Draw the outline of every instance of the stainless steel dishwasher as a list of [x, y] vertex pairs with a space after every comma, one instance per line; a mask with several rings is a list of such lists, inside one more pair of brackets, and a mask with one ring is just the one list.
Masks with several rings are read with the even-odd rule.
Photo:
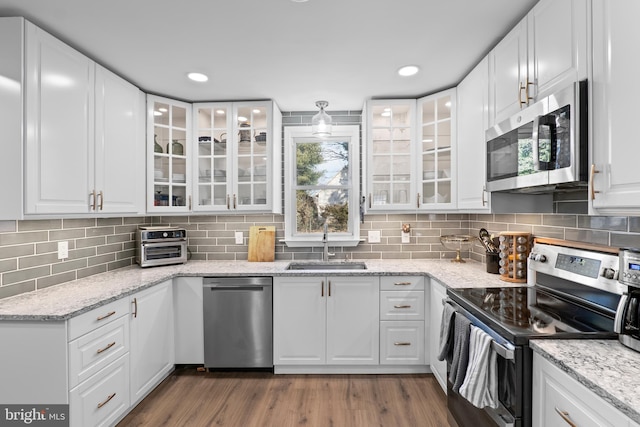
[[272, 287], [272, 277], [205, 277], [203, 293], [204, 315], [204, 360], [206, 368], [273, 368]]

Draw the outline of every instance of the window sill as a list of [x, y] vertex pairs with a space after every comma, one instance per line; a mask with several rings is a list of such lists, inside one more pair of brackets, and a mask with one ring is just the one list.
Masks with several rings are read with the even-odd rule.
[[[285, 239], [278, 242], [283, 243], [288, 247], [323, 247], [324, 243], [319, 240], [297, 239]], [[337, 239], [336, 240], [330, 239], [328, 243], [328, 247], [353, 247], [357, 246], [361, 242], [365, 241], [362, 239], [348, 239]]]

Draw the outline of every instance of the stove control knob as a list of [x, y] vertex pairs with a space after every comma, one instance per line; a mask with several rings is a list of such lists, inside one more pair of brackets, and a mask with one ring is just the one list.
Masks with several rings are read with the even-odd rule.
[[535, 256], [534, 260], [543, 263], [545, 263], [547, 260], [546, 256], [542, 254], [535, 254]]
[[607, 279], [614, 279], [616, 274], [616, 272], [614, 269], [610, 268], [604, 268], [602, 273], [601, 276]]
[[163, 232], [163, 237], [166, 238], [168, 237], [168, 233], [167, 232]]

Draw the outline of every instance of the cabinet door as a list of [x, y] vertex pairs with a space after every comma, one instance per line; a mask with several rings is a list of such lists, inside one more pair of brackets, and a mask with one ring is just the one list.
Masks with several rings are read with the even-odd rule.
[[327, 280], [323, 277], [274, 277], [273, 302], [274, 336], [274, 365], [315, 365], [324, 364], [326, 360], [325, 350], [326, 334], [326, 302], [328, 297]]
[[26, 63], [25, 82], [26, 88], [25, 181], [25, 214], [85, 213], [89, 211], [89, 195], [93, 172], [93, 140], [94, 88], [94, 63], [86, 57], [37, 27], [26, 22]]
[[174, 327], [175, 361], [176, 364], [204, 364], [204, 335], [203, 312], [203, 281], [202, 277], [178, 277], [174, 279], [174, 290], [173, 294], [175, 323]]
[[96, 98], [95, 125], [95, 183], [93, 187], [96, 202], [95, 207], [97, 212], [114, 213], [144, 213], [145, 182], [144, 119], [144, 95], [136, 87], [100, 66], [96, 66], [95, 94]]
[[172, 282], [170, 280], [162, 284], [154, 286], [131, 296], [130, 337], [131, 378], [130, 385], [132, 405], [136, 403], [155, 387], [173, 368], [174, 363], [173, 338], [173, 321]]
[[446, 394], [446, 361], [439, 361], [437, 358], [439, 351], [439, 335], [441, 321], [443, 310], [443, 301], [446, 297], [446, 288], [438, 282], [432, 279], [430, 282], [431, 292], [429, 316], [430, 316], [430, 343], [429, 347], [430, 353], [430, 363], [432, 372]]
[[457, 177], [458, 201], [457, 205], [458, 209], [471, 209], [475, 211], [490, 211], [489, 194], [486, 190], [486, 151], [485, 132], [488, 126], [488, 60], [486, 56], [465, 78], [457, 87], [457, 119], [458, 172]]
[[452, 89], [418, 100], [418, 114], [420, 126], [418, 137], [419, 153], [418, 157], [419, 165], [415, 168], [418, 172], [418, 207], [428, 210], [456, 208], [456, 130], [455, 126], [456, 96], [456, 90]]
[[416, 208], [416, 193], [414, 181], [415, 175], [415, 166], [413, 145], [415, 129], [415, 111], [416, 105], [414, 100], [381, 100], [370, 101], [367, 107], [367, 189], [368, 197], [367, 206], [369, 211], [407, 210]]
[[377, 365], [379, 361], [379, 277], [345, 277], [333, 276], [327, 278], [327, 364], [356, 364]]
[[522, 105], [526, 105], [528, 101], [525, 93], [527, 83], [527, 22], [525, 18], [512, 29], [494, 48], [489, 54], [489, 76], [490, 126], [504, 120], [520, 110]]
[[640, 57], [635, 54], [637, 47], [635, 41], [640, 38], [640, 29], [635, 18], [640, 15], [640, 2], [629, 0], [610, 1], [602, 0], [593, 0], [593, 60], [592, 99], [590, 103], [593, 112], [592, 167], [599, 172], [593, 174], [590, 183], [591, 189], [595, 191], [590, 194], [592, 213], [611, 213], [629, 215], [637, 215], [640, 210], [640, 176], [638, 172], [636, 156], [632, 153], [637, 152], [636, 100], [640, 93], [639, 85], [629, 84], [636, 76], [635, 70], [640, 69]]
[[157, 212], [188, 212], [192, 209], [191, 188], [191, 162], [190, 158], [191, 144], [191, 105], [186, 103], [160, 97], [147, 95], [147, 179], [148, 183], [147, 206], [148, 211]]
[[528, 31], [529, 81], [534, 83], [529, 89], [529, 96], [537, 99], [569, 86], [576, 81], [587, 78], [587, 67], [588, 17], [588, 0], [541, 0], [531, 11], [528, 15]]

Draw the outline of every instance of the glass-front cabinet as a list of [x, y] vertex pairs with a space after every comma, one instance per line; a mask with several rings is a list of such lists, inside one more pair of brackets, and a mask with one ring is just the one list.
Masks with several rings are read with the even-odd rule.
[[[455, 208], [457, 197], [456, 199], [455, 167], [456, 163], [455, 154], [455, 102], [456, 98], [455, 89], [452, 89], [422, 98], [418, 100], [418, 109], [419, 125], [417, 146], [419, 151], [417, 157], [420, 163], [418, 168], [420, 172], [418, 176], [418, 207], [425, 209]], [[485, 159], [478, 159], [479, 163]]]
[[257, 101], [253, 102], [223, 103], [194, 103], [194, 132], [197, 142], [196, 165], [194, 169], [195, 191], [194, 210], [209, 211], [272, 211], [281, 205], [280, 198], [275, 202], [274, 198], [281, 193], [274, 191], [273, 185], [280, 185], [280, 168], [274, 168], [274, 159], [280, 160], [280, 114], [272, 101]]
[[367, 126], [367, 186], [366, 203], [368, 211], [386, 211], [414, 209], [416, 205], [414, 177], [415, 173], [415, 167], [413, 143], [415, 139], [415, 130], [416, 104], [415, 100], [372, 100], [368, 102], [366, 110]]
[[192, 207], [190, 166], [191, 144], [191, 105], [170, 99], [149, 95], [147, 99], [148, 115], [147, 145], [152, 167], [148, 167], [148, 180], [151, 193], [148, 197], [148, 211], [171, 212], [190, 211]]

